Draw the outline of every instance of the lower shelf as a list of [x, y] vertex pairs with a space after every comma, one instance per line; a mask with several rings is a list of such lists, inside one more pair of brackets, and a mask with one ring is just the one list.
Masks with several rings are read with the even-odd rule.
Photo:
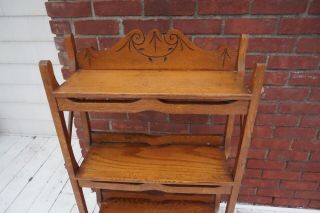
[[78, 170], [76, 177], [79, 180], [134, 183], [154, 183], [167, 184], [190, 185], [229, 185], [233, 184], [232, 176], [229, 172], [223, 151], [209, 146], [179, 145], [154, 146], [138, 144], [115, 144], [104, 144], [92, 146], [86, 157]]
[[100, 213], [166, 213], [214, 213], [215, 211], [214, 195], [198, 195], [176, 194], [171, 194], [156, 192], [135, 192], [115, 191], [111, 191], [107, 190], [102, 192], [101, 199], [101, 208]]
[[171, 201], [161, 202], [151, 201], [140, 199], [124, 199], [118, 198], [120, 199], [112, 199], [106, 202], [102, 203], [100, 213], [129, 213], [127, 212], [134, 213], [214, 213], [214, 206], [206, 203], [197, 202], [179, 201]]

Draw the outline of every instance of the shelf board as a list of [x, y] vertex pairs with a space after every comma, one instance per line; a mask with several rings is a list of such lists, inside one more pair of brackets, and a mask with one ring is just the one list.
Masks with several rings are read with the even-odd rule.
[[77, 173], [76, 178], [82, 180], [116, 182], [129, 183], [149, 183], [190, 185], [232, 185], [233, 181], [228, 169], [224, 153], [219, 149], [207, 146], [183, 145], [178, 145], [154, 146], [139, 144], [101, 144], [92, 146], [85, 159], [81, 165]]
[[102, 203], [100, 213], [129, 213], [127, 212], [134, 213], [172, 213], [210, 213], [214, 212], [214, 204], [202, 203], [203, 202], [180, 201], [174, 201], [160, 202], [152, 201], [141, 199], [123, 199], [120, 198], [116, 199], [112, 199], [106, 202]]
[[140, 192], [116, 191], [106, 190], [102, 191], [101, 198], [101, 213], [125, 213], [129, 212], [136, 213], [175, 213], [179, 212], [184, 213], [213, 213], [215, 209], [215, 195], [205, 195], [185, 194], [181, 194], [163, 193], [154, 191]]
[[249, 100], [251, 95], [236, 71], [204, 71], [200, 70], [196, 71], [185, 70], [187, 71], [177, 70], [172, 71], [168, 70], [161, 70], [157, 71], [151, 70], [80, 70], [72, 74], [68, 80], [54, 91], [54, 95], [57, 97], [80, 98], [93, 98], [100, 99], [107, 98], [129, 98], [133, 99], [150, 98], [160, 99], [181, 100]]

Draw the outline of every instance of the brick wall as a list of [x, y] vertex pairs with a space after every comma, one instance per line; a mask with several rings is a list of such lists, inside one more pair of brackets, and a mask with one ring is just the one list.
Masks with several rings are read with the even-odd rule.
[[[110, 47], [125, 33], [134, 28], [140, 28], [145, 31], [155, 28], [165, 31], [172, 27], [177, 28], [188, 34], [197, 45], [207, 49], [217, 48], [217, 42], [227, 42], [231, 45], [236, 45], [238, 33], [250, 33], [250, 41], [247, 65], [249, 72], [254, 62], [268, 62], [268, 67], [264, 89], [251, 145], [245, 178], [239, 199], [242, 202], [280, 206], [320, 208], [320, 87], [319, 56], [320, 50], [320, 0], [103, 0], [101, 1], [51, 1], [46, 4], [48, 15], [53, 18], [50, 22], [61, 64], [65, 65], [63, 69], [64, 76], [68, 75], [68, 61], [62, 43], [62, 36], [71, 32], [75, 34], [77, 48], [92, 46], [100, 49]], [[184, 133], [189, 134], [221, 132], [226, 117], [206, 115], [195, 116], [185, 115], [170, 115], [154, 112], [135, 114], [91, 113], [91, 122], [94, 129], [118, 132], [123, 131], [159, 134], [164, 133]], [[76, 119], [79, 134], [81, 139], [81, 126]]]

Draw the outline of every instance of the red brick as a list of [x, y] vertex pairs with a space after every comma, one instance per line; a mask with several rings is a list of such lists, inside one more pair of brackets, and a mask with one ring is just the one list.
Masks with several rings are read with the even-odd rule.
[[253, 2], [252, 9], [252, 14], [293, 14], [304, 13], [306, 10], [307, 5], [308, 1], [306, 0], [256, 0]]
[[268, 68], [273, 69], [316, 69], [318, 65], [319, 61], [319, 57], [315, 56], [271, 56], [268, 63]]
[[69, 65], [69, 59], [66, 52], [60, 52], [58, 53], [59, 63], [62, 65]]
[[97, 130], [104, 131], [109, 130], [109, 122], [106, 120], [102, 120], [98, 119], [100, 120], [90, 120], [91, 129], [93, 130]]
[[181, 114], [170, 114], [169, 116], [169, 120], [173, 123], [188, 123], [197, 124], [195, 123], [202, 124], [207, 124], [209, 121], [209, 115], [199, 115]]
[[272, 198], [272, 197], [257, 196], [257, 195], [248, 196], [240, 195], [238, 200], [240, 201], [238, 202], [249, 203], [253, 203], [266, 204], [264, 205], [268, 204], [271, 204], [273, 199]]
[[90, 114], [89, 112], [90, 118], [97, 119], [126, 119], [127, 117], [126, 113], [107, 113], [91, 112]]
[[198, 13], [202, 15], [206, 15], [213, 14], [213, 15], [220, 14], [245, 14], [249, 12], [249, 0], [199, 0], [198, 7]]
[[252, 69], [256, 63], [265, 63], [266, 61], [266, 56], [264, 55], [247, 55], [246, 58], [246, 68], [248, 69]]
[[266, 103], [260, 102], [258, 110], [258, 112], [263, 113], [274, 113], [277, 107], [278, 106], [274, 103]]
[[261, 149], [251, 149], [253, 148], [249, 149], [248, 156], [249, 159], [265, 159], [266, 153], [268, 151]]
[[190, 133], [193, 134], [222, 134], [224, 132], [225, 126], [223, 125], [207, 125], [197, 124], [194, 124], [190, 125]]
[[305, 172], [302, 177], [303, 180], [310, 181], [314, 181], [318, 182], [320, 179], [320, 173], [309, 172]]
[[168, 115], [163, 113], [150, 111], [151, 112], [147, 111], [149, 112], [134, 113], [130, 113], [128, 114], [129, 120], [139, 120], [148, 122], [149, 121], [160, 122], [164, 122], [168, 121]]
[[150, 124], [150, 131], [154, 133], [187, 133], [189, 132], [188, 125], [186, 124], [181, 124], [163, 123], [159, 123], [153, 122], [151, 123]]
[[106, 49], [110, 49], [115, 44], [119, 41], [119, 38], [115, 37], [114, 38], [106, 37], [108, 38], [103, 37], [99, 37], [101, 38], [98, 38], [98, 40], [100, 47], [101, 50]]
[[294, 195], [294, 191], [284, 190], [267, 189], [260, 189], [259, 187], [257, 194], [258, 195], [264, 196], [277, 197], [292, 197]]
[[266, 38], [262, 37], [260, 38], [250, 38], [249, 43], [248, 51], [251, 52], [290, 52], [293, 50], [295, 43], [295, 39], [289, 38]]
[[249, 159], [247, 164], [247, 168], [264, 169], [268, 169], [279, 170], [284, 168], [284, 162], [277, 161], [263, 160], [253, 159]]
[[320, 201], [312, 200], [311, 199], [309, 206], [311, 208], [313, 208], [320, 209]]
[[77, 34], [90, 35], [100, 34], [105, 35], [111, 35], [118, 34], [119, 30], [118, 21], [114, 20], [79, 20], [74, 22], [75, 29], [75, 33]]
[[273, 160], [284, 160], [303, 161], [308, 159], [308, 152], [292, 151], [284, 151], [270, 150], [268, 157], [268, 159]]
[[320, 162], [290, 162], [292, 161], [288, 162], [287, 169], [293, 171], [298, 171], [315, 172], [320, 172]]
[[195, 11], [195, 0], [166, 0], [162, 1], [156, 0], [144, 0], [144, 11], [145, 15], [150, 16], [163, 16], [161, 15], [168, 16], [173, 15], [177, 16], [184, 15], [193, 15]]
[[319, 192], [313, 191], [297, 191], [295, 195], [295, 197], [305, 199], [320, 200], [320, 190]]
[[281, 206], [296, 207], [306, 207], [308, 205], [309, 201], [309, 200], [304, 199], [300, 199], [284, 198], [275, 198], [273, 202], [273, 204]]
[[320, 84], [320, 75], [319, 71], [315, 72], [295, 72], [291, 74], [291, 77], [288, 83], [291, 85], [298, 85], [315, 86], [319, 86]]
[[260, 178], [262, 173], [262, 171], [257, 169], [246, 169], [245, 173], [245, 177], [248, 178]]
[[170, 28], [169, 24], [170, 26], [169, 20], [161, 19], [143, 20], [133, 19], [129, 19], [131, 20], [123, 20], [124, 32], [127, 33], [132, 30], [137, 28], [142, 30], [145, 33], [155, 28], [160, 30], [162, 32], [166, 32]]
[[102, 0], [97, 1], [94, 1], [93, 4], [94, 10], [96, 15], [99, 16], [130, 16], [141, 15], [142, 8], [141, 7], [141, 1], [139, 0]]
[[258, 125], [262, 125], [279, 126], [296, 126], [298, 122], [299, 118], [299, 116], [294, 115], [290, 115], [272, 114], [258, 114], [256, 121], [257, 126]]
[[252, 195], [256, 194], [256, 190], [258, 189], [251, 187], [245, 187], [241, 186], [240, 190], [240, 194], [243, 195]]
[[300, 172], [284, 171], [277, 171], [265, 170], [264, 172], [263, 170], [262, 178], [271, 179], [289, 180], [298, 180], [300, 178], [301, 174]]
[[177, 20], [173, 20], [173, 27], [179, 30], [180, 30], [186, 34], [205, 34], [220, 33], [221, 31], [221, 20], [207, 19], [175, 19]]
[[320, 127], [320, 116], [312, 115], [314, 116], [304, 116], [301, 121], [300, 126], [303, 127]]
[[281, 72], [266, 72], [265, 76], [264, 85], [285, 85], [289, 78], [289, 74], [288, 72], [284, 72], [280, 71]]
[[297, 48], [297, 52], [301, 52], [305, 53], [309, 52], [312, 53], [319, 53], [320, 51], [320, 38], [301, 38], [298, 43]]
[[211, 120], [213, 124], [225, 124], [227, 119], [227, 116], [221, 115], [211, 115]]
[[114, 131], [119, 131], [136, 132], [144, 132], [144, 133], [148, 132], [148, 126], [147, 122], [135, 121], [131, 121], [115, 120], [111, 120], [111, 124], [113, 132]]
[[320, 100], [320, 88], [313, 88], [312, 87], [311, 92], [309, 96], [309, 100], [318, 101]]
[[78, 2], [54, 2], [50, 1], [45, 3], [46, 8], [48, 16], [53, 17], [84, 17], [91, 16], [91, 9], [90, 2], [84, 2], [86, 1]]
[[279, 29], [279, 33], [282, 34], [319, 34], [320, 32], [320, 18], [285, 18], [280, 21]]
[[320, 141], [314, 140], [308, 140], [303, 138], [299, 140], [295, 140], [293, 144], [292, 145], [292, 149], [295, 150], [315, 151], [320, 151]]
[[233, 34], [246, 33], [255, 34], [269, 34], [274, 33], [276, 24], [276, 19], [270, 19], [266, 18], [262, 19], [257, 19], [241, 18], [243, 19], [237, 18], [233, 18], [225, 20], [225, 27], [224, 31], [227, 35], [228, 33]]
[[268, 148], [274, 150], [288, 150], [289, 147], [291, 143], [291, 140], [279, 139], [277, 138], [273, 139], [269, 139], [253, 138], [251, 147], [256, 148]]
[[194, 39], [194, 43], [200, 47], [207, 50], [214, 50], [218, 48], [220, 46], [227, 46], [233, 49], [238, 49], [239, 45], [239, 38], [228, 38], [210, 37], [197, 37]]
[[293, 190], [313, 190], [313, 191], [317, 189], [318, 185], [318, 183], [316, 182], [307, 182], [291, 181], [282, 181], [280, 185], [280, 188], [288, 189]]
[[312, 114], [319, 114], [320, 112], [320, 104], [316, 103], [312, 104], [313, 103], [281, 103], [279, 107], [279, 112], [286, 113], [295, 113]]
[[74, 73], [74, 71], [70, 71], [68, 67], [69, 66], [63, 66], [61, 69], [62, 75], [64, 80], [68, 79], [70, 76], [70, 75]]
[[242, 185], [250, 187], [268, 188], [277, 188], [279, 183], [279, 180], [271, 180], [255, 179], [245, 179], [242, 181]]
[[94, 49], [98, 49], [97, 42], [96, 38], [92, 37], [93, 38], [84, 37], [86, 38], [82, 38], [76, 37], [78, 38], [75, 38], [76, 47], [79, 51], [79, 49], [93, 47]]
[[312, 152], [311, 154], [310, 161], [320, 161], [320, 156], [318, 152]]
[[58, 50], [64, 51], [65, 50], [64, 45], [64, 41], [63, 37], [55, 37], [54, 40], [57, 51]]
[[320, 0], [313, 0], [310, 6], [309, 10], [309, 14], [320, 14]]
[[275, 137], [284, 138], [298, 138], [311, 139], [315, 137], [316, 131], [315, 129], [309, 128], [288, 127], [287, 127], [277, 127], [275, 130]]
[[69, 21], [61, 21], [55, 20], [51, 20], [49, 21], [50, 25], [51, 31], [53, 34], [67, 34], [71, 33], [71, 30]]
[[265, 138], [271, 138], [273, 135], [273, 129], [269, 127], [257, 126], [256, 125], [252, 133], [253, 137]]
[[267, 87], [266, 89], [265, 87], [263, 94], [262, 93], [262, 98], [266, 100], [305, 100], [309, 93], [309, 88], [293, 88], [273, 87]]

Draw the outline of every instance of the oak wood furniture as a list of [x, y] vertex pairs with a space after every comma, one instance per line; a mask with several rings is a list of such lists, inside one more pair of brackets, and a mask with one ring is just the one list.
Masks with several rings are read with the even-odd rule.
[[[196, 46], [179, 31], [173, 29], [162, 35], [158, 30], [152, 30], [145, 36], [140, 30], [133, 30], [124, 37], [112, 49], [99, 51], [89, 48], [76, 51], [73, 35], [65, 36], [65, 45], [70, 61], [69, 69], [76, 72], [60, 86], [56, 81], [50, 61], [40, 61], [39, 66], [59, 141], [78, 207], [81, 213], [88, 212], [81, 187], [95, 188], [102, 213], [117, 212], [217, 212], [222, 194], [229, 195], [226, 212], [230, 213], [234, 210], [245, 168], [247, 155], [263, 83], [265, 64], [257, 64], [254, 68], [250, 86], [244, 83], [246, 49], [248, 44], [248, 35], [241, 35], [238, 51], [224, 45], [213, 51], [205, 51]], [[174, 114], [212, 114], [227, 115], [225, 135], [153, 135], [101, 132], [91, 130], [88, 112], [132, 112], [153, 111]], [[85, 145], [84, 150], [84, 160], [80, 165], [76, 162], [70, 142], [73, 112], [79, 112], [84, 132]], [[231, 140], [236, 116], [240, 116], [240, 138], [233, 171], [228, 168], [227, 161], [231, 153]], [[63, 111], [70, 111], [68, 129], [63, 115]]]

